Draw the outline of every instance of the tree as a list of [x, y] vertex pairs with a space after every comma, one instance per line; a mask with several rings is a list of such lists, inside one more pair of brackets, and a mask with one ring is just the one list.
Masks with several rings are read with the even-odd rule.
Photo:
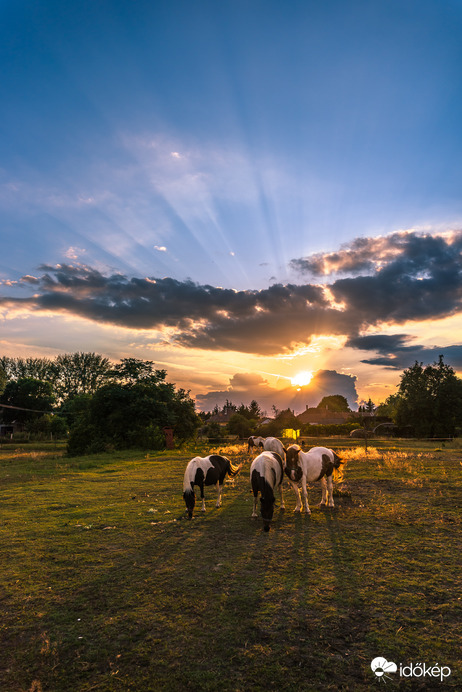
[[236, 435], [240, 438], [248, 438], [252, 433], [252, 431], [255, 426], [255, 419], [253, 421], [246, 416], [242, 415], [238, 412], [238, 413], [233, 414], [228, 423], [227, 428], [230, 434]]
[[[52, 386], [49, 382], [45, 382], [31, 378], [22, 378], [24, 379], [14, 380], [8, 382], [3, 393], [0, 398], [0, 403], [4, 404], [8, 407], [3, 409], [3, 418], [6, 423], [15, 420], [24, 424], [26, 423], [41, 413], [51, 412], [55, 399], [53, 392]], [[11, 406], [15, 408], [7, 408]]]
[[132, 358], [123, 358], [119, 364], [115, 365], [112, 371], [112, 375], [115, 380], [129, 385], [133, 385], [142, 381], [146, 382], [157, 383], [165, 380], [166, 375], [166, 371], [155, 369], [153, 361], [148, 361]]
[[376, 407], [373, 401], [369, 398], [364, 407], [365, 412], [370, 413], [368, 414], [373, 414], [376, 409]]
[[7, 382], [7, 376], [5, 371], [3, 367], [0, 365], [0, 394], [3, 392], [6, 386]]
[[8, 380], [17, 380], [30, 378], [43, 381], [47, 381], [53, 383], [56, 375], [54, 363], [52, 360], [45, 358], [13, 358], [4, 356], [0, 358], [0, 366], [4, 371]]
[[394, 421], [396, 421], [397, 407], [399, 399], [398, 393], [387, 396], [386, 401], [378, 405], [375, 411], [376, 417], [386, 417], [390, 418]]
[[425, 367], [416, 361], [412, 367], [404, 371], [400, 382], [396, 407], [396, 423], [400, 426], [411, 425], [418, 437], [446, 437], [453, 436], [462, 416], [462, 380], [456, 376], [453, 368], [443, 362], [443, 356], [439, 356], [439, 362]]
[[57, 396], [60, 400], [65, 400], [81, 394], [94, 394], [101, 386], [107, 382], [112, 372], [109, 359], [95, 353], [76, 352], [71, 354], [62, 354], [56, 357], [54, 362], [55, 374], [54, 385]]
[[194, 401], [189, 397], [189, 393], [182, 389], [176, 390], [174, 385], [164, 381], [164, 371], [152, 378], [148, 377], [137, 382], [132, 380], [127, 381], [123, 384], [116, 382], [103, 386], [94, 394], [89, 403], [88, 409], [83, 411], [70, 435], [68, 447], [69, 454], [76, 454], [96, 452], [111, 448], [123, 449], [133, 447], [161, 449], [164, 445], [163, 427], [170, 427], [174, 429], [175, 438], [181, 442], [193, 435], [199, 423], [199, 419], [194, 410]]
[[328, 409], [329, 411], [342, 412], [349, 412], [350, 410], [347, 399], [344, 396], [336, 394], [338, 395], [333, 395], [325, 396], [320, 402], [317, 407], [319, 409]]

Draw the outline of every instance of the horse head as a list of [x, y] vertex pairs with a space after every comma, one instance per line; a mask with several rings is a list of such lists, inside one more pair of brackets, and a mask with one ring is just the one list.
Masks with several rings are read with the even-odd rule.
[[193, 490], [192, 490], [187, 489], [183, 494], [183, 498], [184, 498], [188, 513], [188, 518], [192, 520], [196, 499], [195, 494]]
[[299, 454], [300, 456], [301, 449], [299, 445], [293, 444], [286, 449], [286, 461], [285, 472], [288, 477], [291, 481], [298, 482], [301, 480], [303, 474]]
[[273, 517], [275, 499], [274, 495], [270, 494], [261, 495], [260, 501], [261, 509], [261, 514], [263, 521], [264, 527], [264, 531], [267, 532], [270, 530], [270, 523]]

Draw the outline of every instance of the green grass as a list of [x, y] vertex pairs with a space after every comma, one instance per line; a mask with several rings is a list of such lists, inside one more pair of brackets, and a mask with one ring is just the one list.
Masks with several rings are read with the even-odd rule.
[[295, 498], [287, 486], [285, 513], [277, 507], [271, 532], [263, 533], [261, 520], [252, 520], [248, 459], [237, 445], [226, 450], [230, 457], [247, 461], [236, 481], [225, 484], [222, 509], [214, 508], [214, 489], [206, 490], [207, 512], [187, 521], [182, 496], [182, 479], [186, 463], [197, 449], [152, 454], [132, 452], [67, 459], [58, 445], [20, 448], [4, 445], [0, 452], [2, 522], [0, 528], [1, 592], [0, 689], [10, 692], [117, 690], [154, 691], [367, 690], [381, 688], [369, 665], [377, 655], [402, 664], [422, 662], [449, 666], [453, 673], [444, 683], [431, 679], [400, 680], [396, 673], [388, 689], [461, 689], [460, 642], [462, 620], [460, 562], [461, 464], [457, 443], [439, 449], [427, 444], [370, 444], [366, 457], [362, 442], [353, 446], [345, 443], [341, 452], [347, 461], [341, 481], [336, 485], [335, 510], [319, 510], [320, 486], [314, 483], [309, 492], [312, 518], [292, 514]]

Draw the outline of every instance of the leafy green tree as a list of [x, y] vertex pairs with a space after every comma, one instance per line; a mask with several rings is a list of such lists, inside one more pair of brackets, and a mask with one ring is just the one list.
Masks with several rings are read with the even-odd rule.
[[76, 454], [99, 451], [110, 448], [122, 449], [131, 447], [152, 448], [163, 448], [164, 442], [163, 427], [171, 427], [174, 431], [175, 439], [181, 442], [193, 436], [200, 420], [194, 411], [194, 401], [189, 397], [189, 393], [182, 389], [176, 390], [174, 385], [164, 381], [165, 375], [164, 371], [157, 371], [156, 375], [136, 381], [130, 380], [122, 384], [115, 382], [101, 387], [92, 397], [87, 411], [83, 413], [77, 424], [71, 431], [68, 447], [69, 453]]
[[328, 409], [329, 411], [340, 412], [349, 412], [350, 410], [347, 399], [341, 395], [330, 395], [322, 398], [322, 399], [316, 408], [321, 409]]
[[164, 381], [166, 376], [166, 371], [155, 369], [153, 361], [146, 361], [134, 358], [123, 358], [119, 364], [115, 365], [112, 371], [112, 375], [115, 380], [124, 384], [131, 385], [141, 382], [145, 382], [158, 383]]
[[247, 438], [251, 435], [254, 428], [256, 424], [256, 420], [250, 419], [243, 415], [237, 412], [238, 413], [233, 414], [229, 421], [227, 425], [228, 432], [232, 435], [236, 435], [241, 438]]
[[253, 420], [257, 421], [261, 416], [261, 410], [259, 405], [256, 400], [252, 400], [249, 406], [246, 406], [242, 403], [237, 409], [237, 413], [249, 420]]
[[390, 418], [394, 421], [396, 421], [397, 409], [399, 399], [399, 395], [397, 393], [388, 396], [386, 400], [382, 403], [378, 405], [375, 411], [377, 418], [386, 417]]
[[0, 366], [4, 371], [8, 380], [16, 380], [29, 378], [54, 383], [56, 375], [56, 369], [53, 361], [46, 358], [13, 358], [4, 356], [0, 358]]
[[54, 362], [55, 374], [54, 386], [58, 398], [63, 401], [81, 394], [93, 394], [109, 380], [112, 371], [110, 362], [107, 358], [95, 353], [76, 352], [69, 354], [62, 354], [56, 357]]
[[3, 392], [6, 386], [8, 379], [5, 371], [3, 367], [0, 364], [0, 394]]
[[462, 416], [462, 380], [456, 376], [453, 368], [444, 363], [442, 355], [437, 363], [424, 367], [422, 363], [415, 362], [413, 366], [403, 372], [399, 388], [396, 409], [396, 423], [400, 426], [411, 425], [418, 437], [444, 437], [453, 436]]
[[215, 421], [211, 421], [213, 422], [208, 423], [204, 430], [205, 435], [209, 438], [219, 438], [223, 436], [223, 430], [221, 426]]
[[35, 411], [42, 413], [51, 412], [55, 399], [51, 383], [30, 378], [8, 381], [3, 393], [0, 397], [0, 403], [4, 404], [8, 407], [3, 409], [3, 420], [8, 423], [15, 420], [24, 424], [38, 415]]

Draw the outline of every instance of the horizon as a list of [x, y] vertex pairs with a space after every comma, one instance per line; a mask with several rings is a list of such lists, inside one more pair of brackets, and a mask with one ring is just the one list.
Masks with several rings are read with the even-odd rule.
[[461, 301], [462, 297], [462, 87], [462, 5], [451, 2], [380, 0], [372, 5], [367, 0], [281, 3], [200, 1], [192, 5], [184, 0], [93, 3], [20, 0], [0, 8], [1, 95], [6, 106], [1, 113], [0, 220], [2, 247], [0, 266], [0, 356], [53, 358], [60, 353], [97, 352], [115, 361], [129, 356], [152, 361], [208, 411], [227, 399], [293, 408], [330, 394], [344, 394], [352, 409], [371, 399], [378, 405], [395, 392], [402, 372], [416, 361], [432, 364], [442, 354], [459, 375], [462, 371]]

